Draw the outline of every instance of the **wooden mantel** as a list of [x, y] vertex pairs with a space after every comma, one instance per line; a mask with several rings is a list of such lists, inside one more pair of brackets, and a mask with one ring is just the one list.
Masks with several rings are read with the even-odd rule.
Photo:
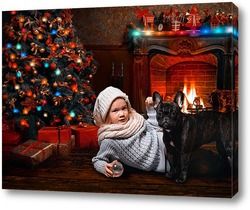
[[193, 56], [204, 53], [212, 53], [218, 58], [218, 70], [217, 89], [222, 90], [230, 90], [235, 89], [235, 81], [234, 68], [235, 56], [238, 55], [238, 39], [234, 37], [232, 33], [210, 34], [202, 34], [198, 31], [183, 31], [175, 32], [169, 31], [165, 32], [143, 31], [138, 35], [133, 37], [134, 50], [133, 75], [133, 96], [132, 100], [134, 108], [140, 112], [145, 114], [145, 107], [144, 103], [145, 99], [150, 93], [150, 81], [149, 77], [150, 71], [149, 66], [150, 60], [155, 54], [162, 53], [167, 55], [188, 57], [186, 56]]

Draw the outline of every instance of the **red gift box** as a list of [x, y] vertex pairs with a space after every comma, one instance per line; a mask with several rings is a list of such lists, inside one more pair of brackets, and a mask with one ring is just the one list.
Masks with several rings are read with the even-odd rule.
[[15, 132], [13, 131], [11, 132], [3, 131], [2, 136], [2, 143], [5, 145], [16, 145], [20, 142], [21, 138], [21, 137], [20, 133]]
[[67, 143], [69, 140], [71, 136], [71, 128], [69, 127], [44, 127], [39, 130], [38, 131], [38, 141], [40, 141], [52, 143]]
[[41, 142], [33, 140], [29, 140], [17, 146], [13, 149], [11, 151], [11, 156], [13, 160], [23, 164], [27, 166], [32, 166], [32, 167], [40, 163], [41, 163], [52, 155], [52, 144], [44, 142]]
[[21, 134], [15, 131], [14, 122], [12, 121], [4, 120], [3, 118], [2, 131], [2, 144], [5, 145], [16, 145], [20, 142], [21, 138]]
[[9, 154], [12, 149], [20, 143], [21, 139], [21, 134], [14, 131], [9, 131], [3, 130], [2, 133], [2, 155], [4, 160], [7, 159], [5, 160], [9, 159], [10, 154]]
[[83, 148], [92, 148], [97, 149], [99, 148], [98, 139], [98, 131], [99, 127], [94, 125], [87, 124], [83, 124], [82, 126], [73, 125], [71, 126], [72, 130], [72, 133], [75, 135], [76, 147]]

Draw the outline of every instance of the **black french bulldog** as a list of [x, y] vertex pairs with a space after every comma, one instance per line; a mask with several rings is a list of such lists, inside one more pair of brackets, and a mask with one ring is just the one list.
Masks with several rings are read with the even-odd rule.
[[176, 95], [173, 102], [164, 102], [158, 92], [153, 92], [153, 101], [156, 111], [156, 116], [159, 126], [163, 128], [163, 139], [167, 152], [167, 159], [170, 165], [170, 171], [166, 172], [166, 177], [173, 179], [178, 183], [182, 183], [186, 182], [190, 163], [191, 153], [202, 146], [204, 144], [216, 141], [217, 150], [225, 166], [230, 169], [233, 155], [234, 141], [237, 137], [232, 137], [232, 133], [238, 129], [232, 126], [235, 117], [230, 114], [221, 113], [212, 111], [200, 112], [197, 114], [184, 114], [181, 110], [185, 94], [179, 90]]

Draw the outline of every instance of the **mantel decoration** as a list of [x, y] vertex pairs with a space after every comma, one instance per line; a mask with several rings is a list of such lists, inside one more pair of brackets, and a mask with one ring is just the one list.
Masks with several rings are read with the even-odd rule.
[[[140, 10], [139, 7], [135, 9], [135, 13], [137, 18], [141, 19], [142, 24], [137, 25], [134, 23], [129, 23], [125, 32], [124, 33], [124, 43], [128, 45], [128, 46], [131, 51], [131, 46], [133, 42], [133, 37], [148, 36], [188, 36], [192, 37], [197, 36], [209, 36], [214, 35], [214, 36], [223, 34], [228, 35], [232, 34], [234, 37], [238, 38], [238, 15], [237, 11], [234, 11], [227, 13], [219, 9], [212, 13], [209, 8], [205, 8], [204, 11], [200, 11], [196, 5], [190, 5], [185, 9], [181, 11], [177, 10], [174, 6], [166, 6], [166, 9], [163, 13], [162, 11], [158, 17], [154, 11], [149, 11], [149, 9]], [[148, 26], [150, 23], [150, 27]]]
[[[238, 191], [239, 174], [238, 163], [239, 140], [238, 133], [239, 89], [238, 20], [238, 7], [231, 2], [223, 3], [209, 3], [158, 5], [92, 8], [9, 11], [3, 11], [2, 84], [2, 189], [106, 193], [201, 197], [232, 198]], [[119, 120], [114, 120], [119, 115]]]

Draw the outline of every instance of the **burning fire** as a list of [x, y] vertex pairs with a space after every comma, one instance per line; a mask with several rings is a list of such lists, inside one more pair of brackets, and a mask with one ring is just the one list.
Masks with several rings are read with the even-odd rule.
[[194, 109], [198, 107], [198, 108], [203, 107], [201, 108], [205, 108], [202, 98], [197, 96], [195, 86], [192, 82], [190, 88], [188, 92], [187, 84], [185, 83], [183, 88], [183, 92], [185, 95], [185, 97], [182, 110], [185, 113], [189, 113], [188, 108], [194, 108]]

